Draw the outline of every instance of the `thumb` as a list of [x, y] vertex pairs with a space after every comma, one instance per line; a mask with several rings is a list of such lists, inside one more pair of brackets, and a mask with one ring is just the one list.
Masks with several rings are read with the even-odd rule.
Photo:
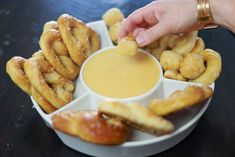
[[140, 32], [136, 38], [136, 40], [139, 46], [145, 46], [160, 38], [168, 33], [168, 29], [166, 29], [166, 25], [163, 24], [163, 23], [159, 23], [155, 25], [144, 31]]

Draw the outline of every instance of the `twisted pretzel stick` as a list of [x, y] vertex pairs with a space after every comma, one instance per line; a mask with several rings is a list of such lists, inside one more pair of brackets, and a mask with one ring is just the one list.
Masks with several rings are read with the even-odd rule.
[[29, 95], [31, 95], [39, 105], [45, 112], [50, 113], [56, 110], [38, 91], [32, 86], [24, 72], [23, 66], [26, 60], [24, 58], [16, 56], [9, 60], [6, 65], [6, 70], [10, 77], [16, 85]]
[[71, 58], [75, 63], [81, 66], [85, 59], [92, 53], [100, 48], [100, 43], [98, 35], [90, 28], [86, 26], [83, 22], [79, 20], [74, 17], [70, 16], [67, 14], [63, 14], [58, 18], [57, 22], [59, 30], [61, 34], [63, 40], [67, 48]]
[[204, 72], [197, 78], [193, 80], [190, 80], [190, 82], [193, 82], [205, 84], [210, 84], [214, 82], [219, 76], [221, 72], [222, 68], [222, 61], [221, 57], [219, 53], [211, 49], [205, 49], [205, 50], [200, 52], [200, 54], [202, 54], [204, 56], [206, 64], [206, 68]]
[[78, 65], [74, 64], [70, 57], [69, 58], [69, 54], [64, 44], [60, 35], [60, 33], [57, 29], [57, 25], [56, 22], [52, 21], [47, 23], [44, 25], [44, 31], [40, 38], [40, 46], [44, 55], [46, 58], [55, 69], [58, 73], [67, 78], [67, 79], [74, 80], [77, 76], [79, 74], [80, 68]]
[[55, 108], [59, 108], [73, 100], [73, 96], [71, 92], [75, 89], [73, 83], [60, 75], [55, 71], [51, 71], [43, 68], [44, 64], [47, 62], [43, 57], [41, 50], [40, 52], [36, 53], [33, 57], [25, 61], [24, 66], [24, 70], [27, 77], [31, 83], [33, 87], [39, 91], [45, 99], [51, 103]]

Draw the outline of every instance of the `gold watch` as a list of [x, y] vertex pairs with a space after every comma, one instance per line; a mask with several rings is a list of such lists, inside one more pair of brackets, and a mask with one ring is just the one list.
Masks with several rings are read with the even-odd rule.
[[198, 4], [197, 2], [198, 18], [198, 24], [205, 26], [202, 28], [207, 29], [212, 28], [216, 28], [217, 26], [214, 22], [214, 20], [211, 13], [209, 0], [197, 0]]

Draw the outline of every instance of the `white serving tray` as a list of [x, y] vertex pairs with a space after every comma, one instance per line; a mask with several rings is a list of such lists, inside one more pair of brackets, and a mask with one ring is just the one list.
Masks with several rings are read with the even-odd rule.
[[[174, 123], [176, 128], [175, 131], [170, 134], [158, 137], [147, 134], [134, 130], [132, 136], [124, 144], [112, 146], [100, 145], [89, 143], [82, 140], [77, 137], [72, 136], [68, 135], [56, 130], [54, 130], [63, 143], [69, 147], [82, 153], [94, 156], [101, 157], [131, 157], [129, 156], [141, 157], [156, 154], [168, 149], [172, 147], [184, 139], [193, 130], [200, 118], [203, 114], [207, 108], [211, 100], [212, 99], [208, 99], [203, 105], [194, 107], [173, 115], [167, 118]], [[82, 85], [80, 79], [76, 79], [76, 89], [74, 93], [75, 99], [71, 102], [63, 107], [54, 112], [50, 114], [45, 114], [39, 106], [31, 96], [31, 99], [37, 111], [43, 119], [48, 127], [52, 128], [52, 124], [51, 117], [55, 114], [62, 111], [66, 111], [73, 110], [77, 111], [87, 109], [96, 109], [98, 104], [94, 104], [93, 98], [86, 90]], [[168, 96], [176, 90], [181, 90], [191, 84], [196, 84], [192, 83], [163, 78], [162, 82], [156, 94], [156, 97], [164, 98]], [[108, 31], [104, 22], [102, 21], [98, 21], [87, 24], [91, 27], [100, 35], [101, 39], [101, 48], [105, 48], [113, 46], [112, 42], [108, 34]], [[214, 83], [211, 86], [213, 90], [215, 85]]]

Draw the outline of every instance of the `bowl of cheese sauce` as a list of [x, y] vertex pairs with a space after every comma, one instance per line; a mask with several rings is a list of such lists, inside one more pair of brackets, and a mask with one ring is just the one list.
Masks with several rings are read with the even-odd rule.
[[112, 47], [110, 48], [106, 48], [98, 51], [92, 55], [86, 60], [82, 66], [80, 76], [81, 81], [83, 85], [90, 94], [95, 97], [101, 100], [127, 101], [134, 101], [140, 99], [144, 99], [156, 91], [162, 79], [162, 70], [159, 63], [153, 56], [146, 52], [140, 49], [138, 51], [135, 55], [124, 55], [116, 51], [116, 47]]

